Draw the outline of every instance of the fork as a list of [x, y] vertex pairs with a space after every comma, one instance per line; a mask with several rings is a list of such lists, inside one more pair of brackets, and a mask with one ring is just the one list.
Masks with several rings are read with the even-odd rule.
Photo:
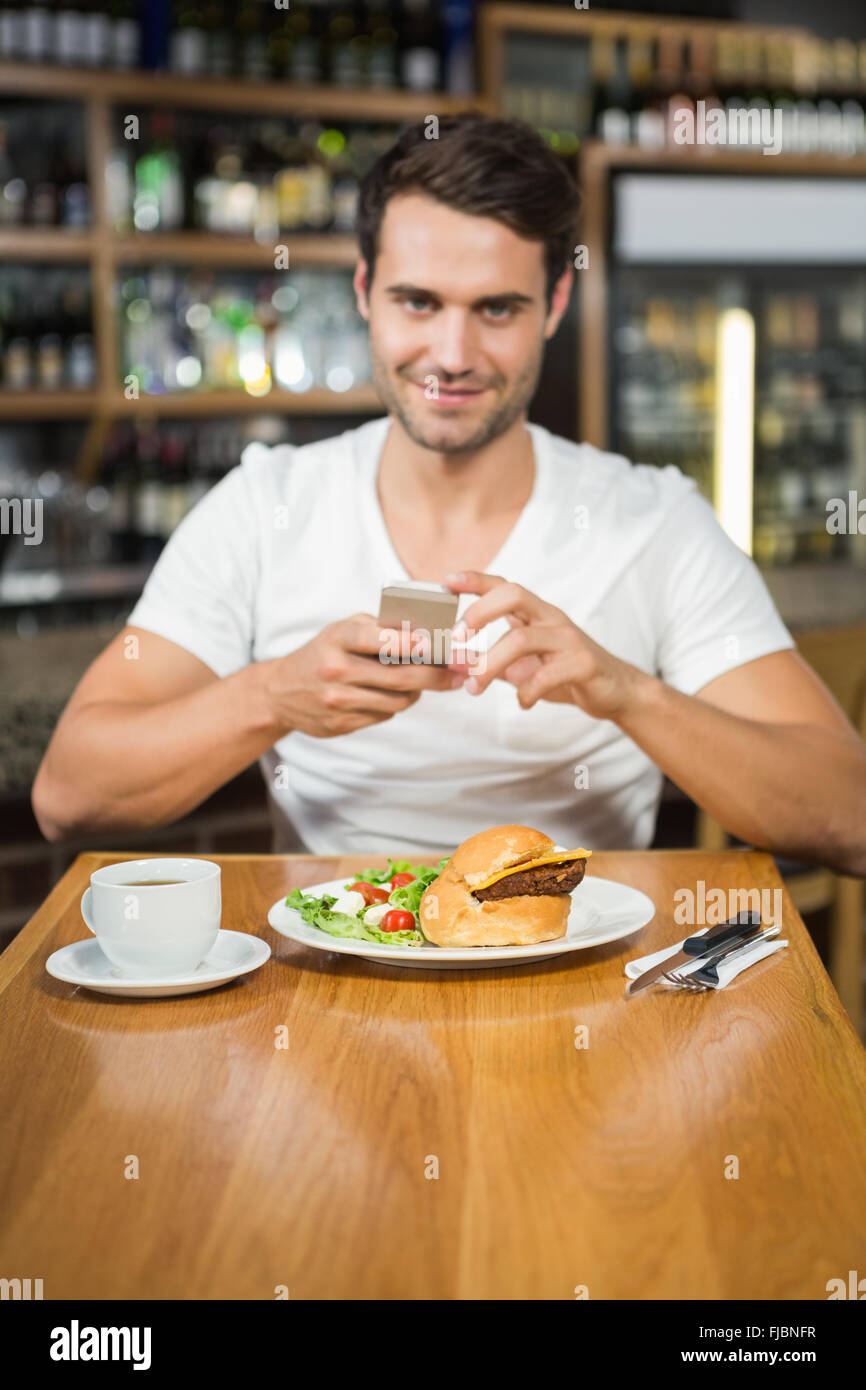
[[[771, 925], [745, 943], [740, 942], [729, 946], [711, 955], [693, 972], [684, 973], [680, 970], [667, 971], [663, 977], [674, 985], [692, 992], [703, 992], [712, 988], [718, 984], [718, 976], [714, 969], [721, 961], [738, 953], [749, 949], [758, 942], [778, 935], [780, 931], [779, 925]], [[710, 981], [705, 977], [713, 971]]]

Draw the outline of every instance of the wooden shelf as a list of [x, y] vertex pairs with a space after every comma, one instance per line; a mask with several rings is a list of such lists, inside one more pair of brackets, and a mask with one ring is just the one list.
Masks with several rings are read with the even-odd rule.
[[122, 394], [102, 397], [100, 408], [112, 417], [128, 417], [140, 413], [164, 418], [278, 413], [291, 415], [377, 413], [382, 410], [378, 395], [372, 386], [360, 386], [344, 392], [337, 392], [322, 388], [296, 393], [275, 387], [265, 396], [253, 396], [241, 390], [179, 392], [160, 396], [142, 396], [137, 400], [127, 400]]
[[92, 391], [14, 391], [0, 388], [0, 423], [9, 420], [74, 419], [92, 416], [98, 409], [99, 395]]
[[607, 168], [634, 168], [662, 171], [685, 169], [691, 172], [710, 171], [714, 177], [723, 176], [725, 172], [752, 172], [771, 175], [781, 174], [838, 177], [866, 175], [866, 155], [836, 155], [818, 152], [801, 154], [785, 153], [769, 156], [758, 150], [703, 146], [666, 147], [658, 150], [629, 145], [615, 146], [596, 140], [584, 142], [581, 152], [582, 175]]
[[480, 105], [479, 97], [455, 97], [445, 93], [334, 87], [326, 85], [301, 86], [286, 83], [197, 78], [161, 73], [67, 68], [47, 65], [0, 63], [0, 93], [47, 99], [94, 100], [123, 105], [124, 110], [141, 105], [251, 113], [286, 114], [298, 113], [361, 121], [378, 120], [384, 122], [422, 119], [429, 114], [444, 115]]
[[531, 3], [517, 4], [496, 2], [480, 6], [480, 19], [489, 31], [524, 33], [555, 37], [574, 38], [589, 37], [593, 35], [654, 36], [661, 30], [678, 33], [686, 37], [697, 28], [703, 34], [746, 35], [758, 38], [781, 38], [812, 37], [802, 25], [774, 25], [677, 15], [586, 10]]
[[379, 413], [382, 409], [378, 395], [372, 385], [363, 385], [341, 393], [319, 387], [300, 394], [274, 387], [266, 396], [257, 397], [240, 390], [179, 392], [160, 396], [143, 395], [137, 400], [128, 400], [120, 393], [74, 392], [0, 391], [0, 424], [5, 420], [75, 419], [84, 417], [108, 420], [133, 416], [138, 414], [161, 418], [259, 414], [332, 415]]
[[290, 269], [301, 267], [315, 267], [352, 268], [358, 257], [358, 247], [354, 236], [338, 234], [278, 234], [274, 242], [259, 246], [252, 238], [231, 236], [205, 232], [183, 231], [175, 233], [140, 234], [114, 239], [112, 249], [116, 261], [128, 263], [148, 263], [158, 259], [212, 266], [246, 267], [263, 270], [274, 269], [274, 243], [288, 246]]
[[92, 256], [95, 243], [92, 232], [63, 228], [19, 226], [0, 229], [0, 261], [56, 261], [87, 260]]

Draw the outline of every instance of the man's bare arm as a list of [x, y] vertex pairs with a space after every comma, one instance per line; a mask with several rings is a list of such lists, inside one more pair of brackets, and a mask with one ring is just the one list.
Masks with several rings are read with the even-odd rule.
[[33, 785], [33, 808], [43, 833], [52, 841], [88, 832], [133, 830], [167, 823], [185, 814], [259, 756], [281, 735], [265, 700], [260, 671], [252, 665], [222, 681], [194, 655], [169, 640], [137, 628], [127, 628], [108, 645], [83, 676], [58, 723]]
[[52, 841], [95, 832], [133, 830], [164, 825], [186, 814], [289, 733], [297, 731], [316, 737], [334, 737], [389, 718], [415, 702], [423, 689], [450, 690], [453, 680], [448, 670], [424, 665], [386, 665], [376, 658], [382, 649], [378, 625], [371, 615], [359, 614], [329, 625], [304, 646], [276, 660], [256, 663], [222, 679], [183, 647], [139, 628], [126, 627], [86, 671], [58, 724], [33, 785], [33, 807], [42, 832]]
[[679, 787], [734, 835], [761, 848], [831, 867], [844, 874], [866, 877], [866, 746], [822, 681], [797, 652], [785, 650], [756, 659], [713, 680], [691, 697], [647, 676], [635, 686], [635, 695], [615, 721]]
[[[841, 873], [866, 876], [866, 746], [820, 678], [795, 651], [785, 650], [754, 659], [710, 682], [695, 695], [686, 695], [608, 652], [573, 623], [565, 613], [520, 586], [476, 571], [445, 578], [452, 591], [481, 595], [466, 609], [461, 623], [468, 634], [503, 616], [512, 626], [487, 653], [484, 668], [465, 682], [469, 694], [481, 694], [495, 677], [516, 685], [519, 705], [530, 709], [538, 699], [575, 704], [594, 718], [613, 720], [672, 780], [731, 833], [759, 847], [837, 869]], [[453, 633], [461, 641], [460, 622]]]

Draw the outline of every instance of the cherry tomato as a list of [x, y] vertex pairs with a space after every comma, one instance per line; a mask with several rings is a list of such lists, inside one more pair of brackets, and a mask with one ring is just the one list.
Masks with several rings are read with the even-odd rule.
[[379, 929], [385, 932], [415, 930], [415, 920], [413, 914], [407, 911], [399, 909], [391, 909], [383, 918]]
[[409, 883], [415, 881], [415, 875], [407, 872], [401, 872], [394, 875], [391, 880], [392, 889], [404, 886]]
[[387, 902], [390, 896], [389, 891], [375, 886], [365, 881], [359, 881], [350, 885], [349, 891], [353, 891], [361, 893], [364, 899], [365, 907], [377, 902]]

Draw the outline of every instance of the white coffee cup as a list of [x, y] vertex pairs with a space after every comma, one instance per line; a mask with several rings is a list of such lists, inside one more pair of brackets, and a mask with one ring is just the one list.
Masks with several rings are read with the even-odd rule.
[[221, 921], [221, 866], [205, 859], [168, 857], [132, 860], [100, 867], [91, 874], [90, 885], [81, 899], [81, 915], [109, 960], [125, 975], [137, 978], [173, 976], [193, 972], [216, 943]]

